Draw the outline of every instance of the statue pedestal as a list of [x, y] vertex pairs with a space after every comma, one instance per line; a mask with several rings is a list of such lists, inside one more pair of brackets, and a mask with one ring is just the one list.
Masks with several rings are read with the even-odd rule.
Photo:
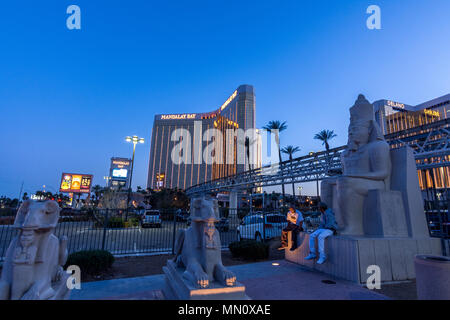
[[248, 300], [249, 298], [245, 293], [245, 286], [236, 281], [236, 286], [230, 287], [224, 286], [216, 282], [210, 283], [209, 287], [204, 289], [195, 287], [188, 281], [182, 277], [185, 268], [177, 268], [175, 264], [172, 260], [168, 260], [166, 265], [163, 269], [165, 276], [165, 284], [163, 290], [165, 298], [169, 300]]
[[[399, 237], [363, 237], [338, 235], [329, 237], [325, 241], [325, 251], [327, 255], [327, 260], [322, 266], [315, 263], [316, 260], [307, 260], [303, 259], [309, 254], [309, 234], [301, 231], [298, 241], [299, 246], [293, 253], [289, 250], [285, 250], [285, 259], [304, 266], [333, 276], [337, 278], [343, 279], [362, 284], [365, 284], [370, 274], [367, 273], [367, 267], [371, 265], [378, 265], [381, 270], [381, 281], [386, 282], [407, 280], [415, 278], [414, 257], [417, 254], [430, 254], [441, 255], [441, 239], [426, 237], [419, 238]], [[291, 245], [291, 239], [289, 238], [289, 248]]]

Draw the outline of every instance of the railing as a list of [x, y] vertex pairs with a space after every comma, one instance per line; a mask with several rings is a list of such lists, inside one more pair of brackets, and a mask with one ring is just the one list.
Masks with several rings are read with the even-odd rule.
[[271, 186], [292, 183], [300, 183], [320, 180], [331, 175], [341, 173], [341, 164], [340, 157], [341, 153], [347, 146], [340, 147], [296, 158], [291, 161], [286, 161], [272, 165], [263, 166], [263, 167], [247, 171], [234, 175], [214, 180], [201, 184], [190, 187], [185, 191], [189, 196], [210, 192], [229, 191], [235, 189], [246, 189]]
[[[176, 235], [180, 229], [187, 229], [191, 224], [188, 214], [181, 214], [174, 209], [169, 210], [160, 210], [160, 220], [153, 220], [154, 223], [146, 223], [143, 212], [137, 212], [128, 216], [125, 222], [125, 210], [97, 210], [81, 213], [75, 213], [61, 216], [55, 231], [56, 236], [61, 237], [65, 235], [68, 239], [68, 252], [70, 253], [82, 250], [92, 250], [101, 249], [109, 251], [114, 255], [133, 255], [157, 253], [173, 253], [175, 249]], [[231, 242], [238, 241], [242, 218], [249, 215], [255, 215], [248, 209], [238, 209], [220, 208], [220, 221], [215, 224], [220, 233], [222, 248], [227, 248]], [[12, 227], [13, 217], [9, 218], [8, 224], [0, 225], [0, 260], [4, 259], [8, 247], [18, 230]], [[281, 235], [281, 230], [271, 233], [267, 232], [267, 237], [277, 237]], [[281, 211], [264, 211], [264, 214], [279, 214]], [[248, 231], [256, 234], [257, 226], [252, 226]]]
[[[179, 230], [188, 228], [191, 223], [187, 213], [181, 214], [175, 210], [160, 210], [160, 222], [156, 221], [153, 225], [146, 225], [142, 214], [138, 212], [129, 216], [125, 223], [125, 210], [96, 210], [89, 213], [78, 213], [61, 216], [55, 234], [59, 237], [64, 236], [68, 238], [68, 253], [84, 250], [105, 249], [114, 255], [165, 254], [172, 254], [175, 249], [176, 235]], [[287, 225], [286, 218], [286, 209], [274, 209], [242, 208], [238, 209], [220, 208], [220, 221], [215, 224], [220, 234], [222, 248], [227, 248], [231, 242], [246, 239], [254, 239], [260, 241], [264, 241], [281, 236], [282, 229]], [[430, 236], [447, 239], [447, 246], [450, 233], [448, 211], [448, 201], [425, 201], [425, 212], [429, 228]], [[4, 259], [8, 247], [17, 231], [9, 224], [0, 225], [0, 262]], [[318, 213], [311, 208], [299, 208], [304, 214], [305, 221], [303, 226], [305, 230], [311, 231], [316, 228], [320, 220]], [[13, 217], [9, 219], [3, 219], [3, 224], [7, 220], [12, 223]]]

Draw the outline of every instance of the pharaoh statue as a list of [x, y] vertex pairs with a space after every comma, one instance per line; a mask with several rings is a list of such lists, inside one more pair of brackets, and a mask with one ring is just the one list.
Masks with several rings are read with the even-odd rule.
[[353, 107], [350, 108], [350, 123], [348, 129], [348, 143], [347, 148], [341, 155], [343, 170], [342, 176], [326, 179], [322, 182], [321, 188], [322, 200], [335, 210], [337, 219], [340, 226], [340, 233], [350, 235], [364, 235], [363, 217], [364, 202], [370, 190], [383, 190], [388, 191], [390, 187], [391, 165], [389, 146], [385, 140], [377, 123], [374, 118], [373, 106], [367, 101], [363, 95], [359, 95]]
[[7, 250], [0, 282], [0, 300], [42, 300], [67, 299], [70, 293], [67, 284], [68, 275], [63, 269], [67, 256], [67, 238], [58, 239], [54, 234], [54, 230], [58, 222], [60, 209], [58, 204], [54, 201], [48, 201], [40, 202], [27, 200], [20, 206], [15, 219], [14, 226], [18, 231], [17, 235], [11, 242]]

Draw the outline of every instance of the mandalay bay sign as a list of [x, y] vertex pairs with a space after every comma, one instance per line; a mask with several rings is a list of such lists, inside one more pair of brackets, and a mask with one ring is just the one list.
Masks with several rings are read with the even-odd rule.
[[198, 114], [172, 114], [168, 115], [161, 115], [160, 120], [181, 120], [192, 119], [196, 119], [197, 115]]
[[221, 164], [238, 165], [247, 163], [258, 166], [261, 162], [265, 165], [272, 166], [271, 174], [276, 174], [278, 169], [279, 135], [278, 129], [269, 131], [252, 128], [244, 130], [240, 128], [228, 129], [224, 131], [216, 128], [211, 128], [203, 131], [201, 121], [194, 121], [194, 140], [189, 130], [180, 127], [171, 133], [171, 141], [175, 143], [171, 151], [171, 160], [174, 165], [195, 164]]

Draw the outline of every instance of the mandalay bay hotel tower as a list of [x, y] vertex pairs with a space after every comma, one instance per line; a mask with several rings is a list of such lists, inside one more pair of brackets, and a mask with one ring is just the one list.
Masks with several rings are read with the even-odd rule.
[[[198, 184], [242, 172], [260, 165], [260, 143], [249, 143], [247, 138], [247, 144], [237, 132], [243, 132], [249, 129], [255, 129], [255, 101], [254, 88], [249, 85], [241, 85], [214, 111], [205, 113], [175, 114], [163, 114], [155, 115], [152, 132], [147, 188], [155, 190], [163, 188], [172, 188], [185, 189]], [[251, 158], [244, 155], [249, 144], [253, 145], [248, 148], [253, 150]], [[205, 156], [208, 152], [214, 157], [215, 161], [205, 161]], [[219, 137], [210, 134], [211, 131], [221, 131]], [[182, 151], [180, 147], [184, 139], [186, 139]], [[256, 138], [251, 141], [261, 141]], [[180, 132], [184, 132], [181, 137]]]

